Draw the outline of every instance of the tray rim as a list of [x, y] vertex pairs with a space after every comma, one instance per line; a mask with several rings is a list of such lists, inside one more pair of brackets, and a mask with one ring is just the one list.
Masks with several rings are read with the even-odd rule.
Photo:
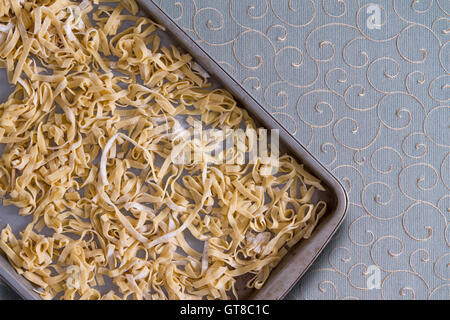
[[[325, 237], [317, 241], [320, 246], [316, 249], [308, 262], [283, 291], [271, 295], [267, 294], [262, 298], [258, 296], [258, 292], [262, 291], [267, 283], [261, 289], [250, 295], [250, 299], [275, 300], [284, 298], [314, 262], [329, 242], [342, 223], [346, 215], [348, 207], [348, 196], [341, 182], [314, 156], [301, 143], [298, 139], [294, 136], [246, 90], [237, 80], [232, 77], [188, 34], [179, 26], [152, 0], [136, 0], [140, 7], [153, 19], [164, 27], [168, 33], [175, 37], [175, 42], [180, 43], [193, 58], [199, 64], [224, 85], [240, 102], [241, 106], [254, 112], [262, 112], [258, 116], [262, 118], [263, 126], [269, 129], [276, 129], [280, 130], [280, 136], [289, 147], [297, 153], [302, 161], [312, 168], [315, 174], [333, 190], [337, 203], [327, 223], [332, 227]], [[34, 290], [32, 284], [22, 276], [18, 274], [6, 258], [0, 253], [0, 277], [6, 284], [24, 299], [33, 300], [43, 300]], [[310, 242], [314, 237], [314, 231], [312, 236]]]

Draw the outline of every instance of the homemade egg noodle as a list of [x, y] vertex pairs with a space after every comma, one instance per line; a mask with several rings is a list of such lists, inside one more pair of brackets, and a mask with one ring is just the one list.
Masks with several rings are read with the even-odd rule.
[[[0, 105], [0, 142], [4, 147], [0, 161], [0, 191], [3, 204], [18, 206], [20, 215], [29, 216], [31, 222], [18, 235], [8, 226], [1, 231], [0, 248], [17, 271], [36, 286], [36, 291], [45, 299], [223, 299], [238, 298], [236, 284], [245, 274], [247, 287], [259, 289], [267, 279], [271, 270], [299, 239], [309, 238], [326, 208], [326, 202], [313, 200], [314, 194], [323, 188], [320, 181], [289, 155], [280, 155], [275, 172], [273, 163], [230, 161], [240, 158], [242, 147], [227, 148], [214, 157], [206, 153], [222, 141], [209, 144], [203, 136], [185, 140], [186, 132], [192, 133], [192, 126], [182, 124], [181, 117], [190, 125], [198, 118], [205, 127], [220, 130], [244, 128], [258, 130], [256, 124], [226, 90], [212, 89], [205, 72], [186, 54], [173, 47], [163, 47], [158, 36], [162, 28], [149, 19], [138, 15], [138, 5], [132, 0], [117, 1], [15, 0], [0, 0], [0, 65], [6, 69], [8, 81], [16, 87], [8, 100]], [[205, 151], [197, 162], [178, 161], [181, 154], [195, 148]], [[245, 153], [252, 147], [250, 139], [243, 139]], [[112, 282], [114, 289], [104, 290]]]

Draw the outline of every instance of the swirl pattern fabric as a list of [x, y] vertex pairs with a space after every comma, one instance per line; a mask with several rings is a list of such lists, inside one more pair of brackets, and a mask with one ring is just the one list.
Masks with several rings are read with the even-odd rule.
[[[347, 190], [350, 202], [347, 218], [333, 239], [315, 263], [287, 297], [291, 299], [450, 299], [450, 0], [230, 0], [226, 1], [180, 0], [155, 0], [174, 20], [254, 96], [324, 164], [339, 178]], [[7, 299], [15, 295], [0, 283], [0, 298]], [[379, 285], [370, 287], [374, 269], [379, 275]]]

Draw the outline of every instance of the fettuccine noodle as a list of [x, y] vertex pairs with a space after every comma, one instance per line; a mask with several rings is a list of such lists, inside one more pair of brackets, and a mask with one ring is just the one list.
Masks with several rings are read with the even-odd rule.
[[[5, 147], [0, 158], [0, 193], [4, 205], [18, 206], [20, 215], [29, 216], [32, 222], [17, 236], [9, 225], [1, 231], [0, 248], [17, 271], [36, 286], [36, 291], [45, 299], [227, 299], [238, 296], [236, 284], [243, 275], [251, 275], [246, 287], [260, 289], [273, 268], [293, 245], [303, 238], [309, 238], [320, 218], [326, 211], [326, 202], [312, 200], [317, 190], [325, 191], [321, 183], [290, 155], [279, 156], [277, 174], [267, 174], [272, 163], [227, 163], [224, 158], [239, 159], [239, 147], [225, 151], [214, 158], [205, 152], [218, 145], [208, 146], [202, 136], [189, 141], [183, 138], [181, 116], [190, 124], [199, 118], [203, 125], [217, 130], [238, 129], [243, 123], [247, 129], [257, 130], [256, 124], [226, 90], [209, 88], [207, 73], [186, 54], [173, 47], [161, 47], [158, 34], [162, 28], [149, 19], [138, 15], [138, 7], [134, 0], [73, 2], [66, 0], [0, 0], [0, 66], [6, 69], [8, 81], [16, 87], [6, 102], [0, 105], [0, 141]], [[200, 147], [205, 153], [197, 163], [183, 163], [177, 161], [183, 152]], [[115, 289], [102, 294], [107, 278], [113, 282]], [[193, 242], [199, 243], [202, 249], [194, 249]], [[252, 147], [246, 142], [245, 151]]]

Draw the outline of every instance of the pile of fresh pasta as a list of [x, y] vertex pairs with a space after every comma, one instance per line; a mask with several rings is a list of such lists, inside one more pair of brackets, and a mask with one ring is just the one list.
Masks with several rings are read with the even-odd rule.
[[[239, 128], [243, 124], [248, 128], [258, 129], [254, 122], [226, 90], [212, 89], [203, 70], [175, 47], [162, 47], [158, 34], [162, 28], [148, 18], [140, 16], [134, 0], [115, 1], [19, 0], [0, 0], [0, 63], [15, 90], [0, 107], [0, 142], [4, 147], [0, 161], [0, 191], [3, 204], [18, 206], [20, 215], [29, 216], [30, 222], [20, 233], [7, 225], [1, 232], [0, 249], [18, 272], [35, 285], [36, 291], [45, 299], [221, 299], [238, 298], [236, 285], [245, 275], [247, 288], [261, 288], [272, 269], [295, 243], [310, 236], [322, 215], [326, 212], [326, 203], [312, 200], [317, 190], [324, 190], [319, 180], [288, 155], [279, 156], [277, 174], [268, 174], [267, 164], [219, 162], [205, 155], [195, 163], [179, 163], [180, 151], [202, 145], [203, 137], [184, 141], [178, 134], [183, 127], [180, 118], [201, 119], [202, 125], [221, 130]], [[237, 148], [224, 151], [231, 160], [239, 155]]]

